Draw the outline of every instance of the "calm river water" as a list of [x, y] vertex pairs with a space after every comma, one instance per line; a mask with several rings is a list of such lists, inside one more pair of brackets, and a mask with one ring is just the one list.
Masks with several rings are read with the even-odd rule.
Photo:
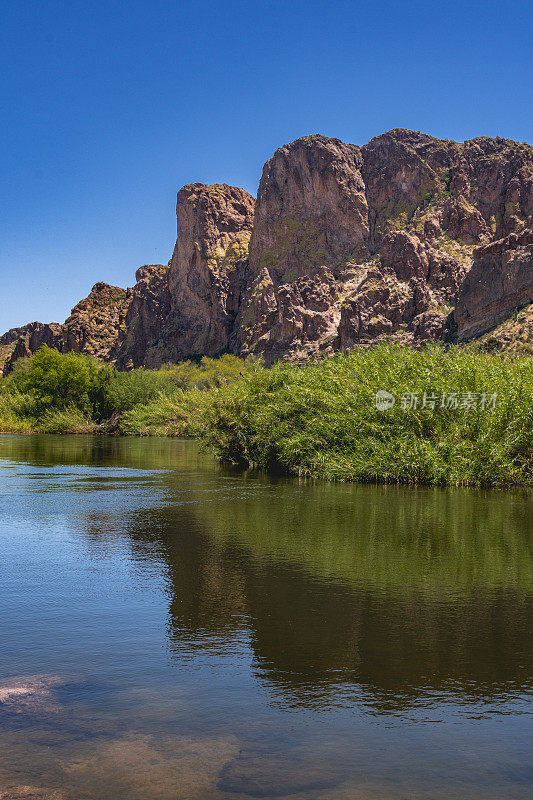
[[530, 494], [326, 484], [225, 471], [189, 441], [2, 436], [0, 446], [0, 796], [87, 800], [230, 800], [251, 797], [321, 800], [506, 800], [532, 798], [533, 622], [533, 499]]

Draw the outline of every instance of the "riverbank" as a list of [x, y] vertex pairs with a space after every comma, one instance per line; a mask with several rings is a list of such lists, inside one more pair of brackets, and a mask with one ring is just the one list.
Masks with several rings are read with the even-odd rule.
[[281, 363], [267, 370], [256, 361], [246, 362], [232, 356], [174, 365], [152, 372], [144, 369], [122, 374], [108, 366], [102, 366], [84, 356], [61, 355], [46, 348], [20, 366], [11, 377], [2, 381], [0, 397], [0, 432], [93, 433], [132, 436], [191, 436], [201, 439], [220, 460], [267, 470], [330, 480], [461, 486], [511, 487], [533, 485], [533, 360], [527, 357], [507, 360], [499, 356], [461, 348], [444, 349], [434, 344], [420, 351], [384, 345], [304, 365]]

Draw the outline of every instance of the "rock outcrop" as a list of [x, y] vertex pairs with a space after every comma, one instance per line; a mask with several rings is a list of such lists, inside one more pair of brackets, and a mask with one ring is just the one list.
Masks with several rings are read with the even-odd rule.
[[249, 281], [240, 313], [239, 338], [241, 353], [260, 353], [268, 363], [280, 357], [300, 359], [392, 337], [407, 343], [448, 336], [453, 327], [450, 317], [459, 288], [471, 265], [473, 248], [522, 226], [533, 210], [533, 148], [504, 140], [483, 138], [460, 144], [398, 129], [378, 137], [360, 148], [321, 136], [310, 136], [280, 148], [265, 166], [259, 189], [250, 250]]
[[44, 345], [65, 352], [85, 353], [101, 360], [110, 361], [114, 360], [119, 345], [126, 332], [125, 323], [126, 314], [132, 295], [132, 290], [126, 290], [103, 283], [96, 283], [88, 297], [81, 301], [72, 309], [71, 314], [63, 324], [34, 322], [13, 331], [17, 331], [17, 339], [11, 346], [11, 350], [3, 366], [4, 375], [9, 373], [17, 359], [30, 356]]
[[151, 367], [193, 356], [205, 355], [212, 356], [235, 348], [235, 322], [241, 300], [247, 266], [248, 248], [254, 218], [254, 198], [242, 189], [222, 184], [207, 186], [198, 183], [184, 186], [177, 194], [177, 239], [169, 266], [144, 267], [136, 272], [137, 281], [126, 321], [127, 333], [119, 351], [117, 362], [119, 369], [143, 365]]
[[[416, 344], [435, 338], [464, 341], [485, 335], [531, 303], [531, 261], [533, 218], [533, 147], [501, 138], [480, 137], [460, 144], [399, 128], [377, 137], [361, 147], [318, 135], [304, 137], [278, 149], [264, 167], [256, 201], [242, 189], [225, 185], [188, 184], [177, 195], [177, 238], [170, 264], [146, 266], [137, 271], [137, 285], [125, 291], [99, 283], [62, 326], [34, 324], [10, 331], [0, 339], [0, 357], [9, 369], [17, 356], [30, 354], [43, 342], [64, 351], [87, 352], [122, 369], [226, 352], [260, 355], [268, 364], [280, 358], [301, 360], [387, 339]], [[512, 326], [495, 342], [506, 340], [517, 329]]]
[[63, 351], [70, 352], [84, 353], [102, 360], [114, 360], [118, 346], [126, 331], [125, 321], [132, 294], [131, 291], [99, 282], [94, 285], [89, 296], [76, 305], [62, 327]]
[[280, 148], [265, 165], [259, 187], [254, 224], [250, 246], [249, 279], [239, 318], [239, 346], [243, 354], [258, 353], [270, 361], [288, 354], [298, 357], [317, 352], [335, 334], [339, 311], [334, 306], [340, 298], [344, 273], [349, 263], [365, 261], [368, 255], [368, 214], [364, 183], [361, 174], [362, 161], [359, 147], [322, 136], [308, 136]]
[[13, 348], [10, 355], [6, 360], [4, 366], [4, 374], [8, 374], [12, 369], [15, 362], [20, 358], [30, 357], [41, 347], [45, 345], [63, 352], [64, 350], [64, 341], [62, 333], [62, 326], [57, 323], [52, 323], [48, 324], [37, 322], [33, 322], [23, 327], [21, 334], [14, 344]]
[[513, 314], [497, 327], [475, 341], [475, 346], [487, 352], [492, 352], [496, 351], [510, 355], [528, 355], [533, 356], [533, 303]]
[[27, 325], [21, 327], [13, 328], [4, 333], [0, 338], [0, 374], [2, 374], [6, 363], [10, 360], [17, 345], [18, 340], [24, 336], [29, 326]]
[[476, 249], [472, 266], [459, 290], [455, 312], [458, 341], [464, 341], [478, 337], [497, 326], [519, 309], [533, 303], [533, 229], [529, 228], [519, 233], [512, 233], [504, 238]]
[[167, 350], [165, 335], [168, 331], [168, 321], [170, 313], [170, 293], [168, 285], [168, 265], [146, 265], [136, 270], [136, 284], [131, 291], [131, 300], [125, 318], [125, 334], [118, 346], [116, 364], [119, 369], [129, 369], [141, 366], [159, 366], [166, 360]]
[[170, 265], [168, 279], [170, 295], [173, 336], [166, 336], [175, 358], [183, 358], [192, 355], [215, 355], [230, 348], [235, 320], [239, 307], [254, 217], [254, 198], [244, 190], [223, 184], [210, 186], [192, 184], [182, 188], [177, 194], [177, 239]]

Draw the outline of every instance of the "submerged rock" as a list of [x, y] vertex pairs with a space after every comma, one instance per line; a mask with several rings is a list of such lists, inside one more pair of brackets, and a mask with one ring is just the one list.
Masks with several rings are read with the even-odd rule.
[[255, 797], [275, 797], [325, 789], [339, 782], [339, 776], [333, 773], [326, 763], [308, 762], [292, 756], [258, 751], [241, 751], [238, 757], [227, 765], [222, 772], [217, 787], [223, 791]]
[[58, 675], [33, 675], [0, 680], [0, 711], [4, 710], [18, 714], [49, 713], [58, 713], [61, 709], [60, 705], [54, 699], [54, 690], [67, 682], [67, 679]]
[[153, 736], [144, 734], [132, 733], [97, 744], [92, 753], [62, 765], [69, 784], [85, 795], [98, 797], [100, 788], [105, 786], [108, 796], [114, 790], [120, 797], [125, 796], [147, 800], [202, 800], [215, 789], [217, 778], [224, 764], [234, 757], [238, 749], [236, 739], [231, 736], [226, 737], [196, 738], [173, 736]]

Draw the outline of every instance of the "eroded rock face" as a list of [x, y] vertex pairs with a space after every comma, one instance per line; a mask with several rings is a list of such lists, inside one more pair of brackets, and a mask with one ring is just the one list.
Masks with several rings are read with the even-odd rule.
[[259, 187], [249, 261], [250, 276], [239, 316], [239, 348], [244, 353], [261, 353], [270, 361], [288, 353], [302, 357], [318, 351], [323, 343], [334, 335], [338, 317], [332, 307], [339, 298], [337, 283], [348, 262], [364, 260], [368, 254], [368, 214], [363, 181], [360, 170], [362, 165], [360, 148], [338, 140], [316, 135], [300, 139], [277, 150], [272, 159], [265, 164]]
[[479, 248], [475, 251], [473, 264], [460, 289], [455, 312], [455, 319], [457, 326], [457, 336], [460, 342], [476, 338], [497, 326], [519, 309], [533, 303], [533, 228], [523, 230], [520, 234], [513, 233], [497, 241]]
[[533, 355], [533, 303], [513, 314], [501, 324], [476, 340], [475, 346], [486, 352], [492, 352], [496, 351], [514, 356]]
[[306, 137], [280, 149], [265, 167], [259, 190], [250, 251], [250, 279], [240, 316], [241, 352], [261, 353], [268, 363], [282, 357], [299, 359], [390, 338], [410, 344], [453, 335], [453, 311], [459, 290], [471, 266], [474, 249], [510, 231], [521, 230], [531, 214], [533, 199], [533, 148], [506, 140], [482, 138], [459, 144], [408, 131], [394, 129], [359, 148], [322, 137]]
[[191, 184], [182, 188], [177, 194], [177, 239], [169, 269], [168, 282], [170, 297], [170, 321], [164, 334], [166, 339], [166, 350], [175, 360], [193, 355], [214, 355], [230, 349], [234, 324], [239, 306], [254, 216], [254, 199], [245, 190], [223, 184], [210, 186]]
[[177, 194], [177, 238], [172, 258], [168, 266], [146, 266], [137, 271], [137, 279], [126, 321], [127, 332], [117, 357], [117, 367], [122, 368], [144, 366], [155, 367], [167, 362], [175, 362], [191, 356], [206, 355], [213, 356], [228, 350], [235, 351], [235, 321], [240, 304], [248, 262], [248, 248], [253, 222], [254, 200], [245, 190], [223, 184], [208, 186], [198, 183], [184, 186]]
[[301, 278], [306, 278], [325, 267], [335, 274], [347, 261], [365, 257], [367, 253], [368, 217], [364, 183], [361, 174], [362, 161], [359, 147], [317, 135], [302, 138], [277, 150], [272, 159], [265, 164], [259, 187], [256, 209], [256, 216], [250, 248], [250, 269], [254, 276], [266, 267], [275, 281], [288, 283]]
[[168, 348], [166, 337], [169, 331], [168, 322], [171, 308], [168, 281], [169, 266], [160, 265], [145, 265], [136, 271], [136, 284], [131, 291], [131, 300], [125, 318], [125, 334], [118, 348], [116, 364], [119, 369], [129, 369], [141, 366], [158, 366], [166, 360]]
[[11, 371], [15, 362], [20, 358], [30, 357], [41, 347], [45, 345], [63, 352], [64, 350], [64, 341], [62, 327], [59, 323], [51, 323], [47, 324], [38, 322], [33, 322], [23, 327], [21, 334], [12, 347], [10, 354], [6, 359], [3, 368], [3, 375], [9, 374]]
[[246, 191], [226, 185], [189, 184], [177, 195], [177, 239], [170, 265], [145, 266], [138, 270], [136, 287], [127, 291], [99, 283], [62, 326], [35, 323], [9, 332], [0, 339], [0, 357], [8, 370], [16, 357], [31, 354], [43, 342], [64, 351], [88, 352], [123, 369], [227, 352], [261, 355], [267, 364], [281, 358], [302, 360], [388, 339], [415, 344], [434, 339], [469, 339], [486, 333], [531, 301], [529, 270], [531, 244], [527, 230], [533, 228], [533, 147], [501, 138], [478, 137], [462, 144], [396, 128], [360, 147], [320, 135], [306, 136], [280, 148], [265, 165], [256, 202]]
[[132, 295], [131, 291], [99, 282], [94, 285], [89, 296], [76, 305], [62, 327], [63, 352], [85, 353], [101, 360], [113, 360], [119, 345], [126, 332], [125, 321]]

